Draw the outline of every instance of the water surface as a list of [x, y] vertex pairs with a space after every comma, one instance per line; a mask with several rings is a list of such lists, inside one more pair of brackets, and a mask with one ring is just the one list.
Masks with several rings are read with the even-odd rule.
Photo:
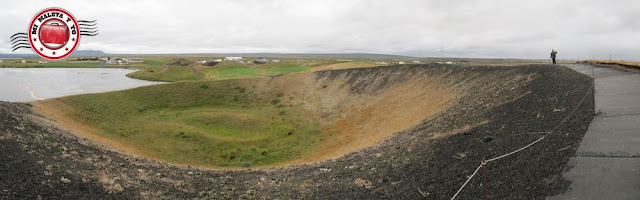
[[125, 75], [136, 70], [105, 68], [0, 68], [0, 101], [6, 101], [19, 102], [39, 100], [78, 94], [93, 93], [120, 90], [161, 83], [159, 82], [146, 81], [128, 78]]

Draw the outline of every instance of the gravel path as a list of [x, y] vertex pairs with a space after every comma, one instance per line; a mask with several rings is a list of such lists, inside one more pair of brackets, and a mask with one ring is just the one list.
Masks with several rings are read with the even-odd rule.
[[[562, 178], [558, 180], [554, 186], [553, 191], [547, 199], [640, 199], [640, 150], [640, 108], [640, 88], [636, 87], [640, 82], [640, 74], [613, 69], [597, 67], [593, 69], [595, 76], [595, 106], [599, 114], [589, 128], [576, 153], [571, 159], [562, 174]], [[585, 65], [566, 65], [570, 68], [582, 73], [591, 75], [591, 66]]]

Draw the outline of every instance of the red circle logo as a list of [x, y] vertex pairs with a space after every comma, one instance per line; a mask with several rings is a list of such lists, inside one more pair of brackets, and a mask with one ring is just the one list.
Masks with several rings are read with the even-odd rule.
[[62, 59], [70, 55], [78, 46], [80, 35], [79, 27], [75, 17], [65, 10], [60, 8], [47, 8], [35, 15], [29, 26], [28, 37], [30, 45], [34, 52], [44, 58], [52, 60], [57, 60]]

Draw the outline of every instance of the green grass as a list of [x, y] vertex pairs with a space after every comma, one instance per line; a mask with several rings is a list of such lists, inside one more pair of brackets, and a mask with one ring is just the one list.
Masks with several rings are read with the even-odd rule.
[[284, 105], [279, 102], [272, 103], [274, 99], [284, 99], [290, 97], [279, 93], [258, 94], [240, 84], [242, 80], [226, 80], [203, 82], [181, 82], [150, 86], [121, 91], [65, 97], [58, 100], [74, 108], [67, 113], [76, 120], [96, 128], [99, 135], [116, 140], [128, 145], [137, 147], [147, 154], [162, 160], [182, 164], [217, 167], [244, 167], [276, 164], [303, 157], [319, 147], [322, 142], [321, 136], [313, 123], [305, 121], [307, 113], [301, 106]]
[[191, 68], [187, 66], [182, 67], [178, 66], [166, 66], [164, 67], [157, 67], [147, 68], [133, 73], [127, 74], [127, 77], [138, 79], [154, 81], [164, 81], [171, 82], [187, 80], [197, 80], [196, 76]]
[[239, 65], [219, 66], [211, 69], [205, 70], [203, 73], [207, 78], [215, 80], [228, 79], [238, 78], [257, 77], [269, 76], [276, 75], [292, 73], [297, 72], [302, 72], [309, 71], [311, 67], [302, 66], [294, 64], [289, 64], [286, 63], [278, 65], [254, 65], [250, 66], [237, 64]]
[[144, 58], [143, 57], [144, 61], [143, 63], [131, 63], [130, 62], [129, 67], [139, 68], [156, 67], [163, 66], [171, 62], [172, 60], [168, 58]]

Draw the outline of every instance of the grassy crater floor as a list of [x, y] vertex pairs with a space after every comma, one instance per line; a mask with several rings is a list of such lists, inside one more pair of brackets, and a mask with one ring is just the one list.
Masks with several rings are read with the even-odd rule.
[[455, 97], [455, 92], [448, 90], [436, 80], [427, 81], [416, 78], [411, 74], [385, 79], [363, 79], [326, 72], [322, 73], [301, 73], [278, 77], [190, 82], [178, 82], [113, 92], [65, 97], [36, 103], [43, 112], [58, 119], [67, 129], [104, 142], [124, 151], [177, 164], [210, 167], [251, 167], [309, 163], [337, 157], [378, 143], [395, 133], [414, 126], [430, 116], [445, 110]]
[[66, 116], [95, 128], [92, 133], [134, 148], [141, 154], [174, 163], [203, 166], [238, 166], [267, 165], [298, 158], [309, 153], [321, 143], [323, 137], [316, 124], [307, 120], [307, 113], [298, 105], [286, 105], [279, 102], [285, 97], [283, 93], [265, 94], [260, 98], [256, 93], [236, 85], [233, 80], [225, 82], [190, 82], [169, 84], [108, 93], [75, 96], [50, 101], [48, 102], [65, 104], [66, 110], [56, 110], [64, 112]]

